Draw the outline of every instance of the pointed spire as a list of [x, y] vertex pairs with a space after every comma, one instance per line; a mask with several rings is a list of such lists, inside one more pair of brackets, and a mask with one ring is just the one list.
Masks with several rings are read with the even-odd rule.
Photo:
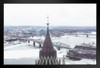
[[46, 61], [46, 66], [47, 64], [47, 59]]
[[47, 59], [49, 59], [49, 56], [47, 56]]
[[49, 23], [47, 23], [47, 33], [49, 33]]
[[47, 17], [47, 32], [49, 32], [49, 14]]
[[49, 23], [49, 15], [47, 15], [47, 23]]
[[62, 63], [64, 66], [65, 62], [64, 55], [63, 56]]
[[[50, 37], [49, 30], [49, 17], [47, 17], [47, 31], [45, 39], [43, 45], [42, 50], [40, 50], [40, 56], [42, 56], [43, 56], [44, 60], [44, 64], [49, 64], [49, 59], [51, 59], [51, 62], [50, 60], [51, 64], [52, 64], [56, 63], [54, 61], [54, 56], [56, 59], [56, 51], [53, 46], [52, 43], [52, 41]], [[40, 57], [40, 58], [41, 58], [42, 57]]]
[[49, 17], [47, 17], [47, 31], [45, 40], [43, 44], [43, 50], [47, 50], [45, 51], [49, 50], [48, 51], [53, 49], [52, 43], [49, 32]]
[[59, 57], [59, 66], [61, 62], [61, 61]]
[[51, 59], [49, 59], [49, 65], [51, 65]]
[[42, 64], [44, 64], [44, 60], [45, 61], [43, 58]]

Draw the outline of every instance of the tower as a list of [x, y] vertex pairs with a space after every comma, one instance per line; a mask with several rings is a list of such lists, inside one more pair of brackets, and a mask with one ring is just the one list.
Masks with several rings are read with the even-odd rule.
[[39, 65], [60, 65], [60, 59], [57, 58], [56, 50], [54, 48], [52, 44], [52, 43], [49, 32], [49, 17], [47, 17], [47, 31], [46, 36], [44, 41], [43, 46], [39, 53], [39, 60], [36, 60], [36, 63], [34, 64]]
[[46, 37], [44, 41], [42, 50], [40, 50], [40, 56], [39, 54], [40, 59], [42, 57], [53, 57], [51, 58], [55, 57], [56, 59], [57, 54], [56, 56], [56, 52], [54, 48], [53, 47], [52, 43], [49, 32], [49, 17], [47, 17], [47, 30]]

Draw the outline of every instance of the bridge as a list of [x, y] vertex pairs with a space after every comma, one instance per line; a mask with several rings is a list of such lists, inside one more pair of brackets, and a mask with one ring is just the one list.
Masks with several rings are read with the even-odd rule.
[[[30, 41], [33, 41], [33, 45], [35, 48], [35, 43], [38, 43], [40, 48], [42, 47], [44, 41], [40, 39], [32, 39], [20, 38], [21, 39], [17, 39], [21, 42], [26, 42], [30, 43]], [[52, 42], [53, 46], [55, 46], [57, 48], [63, 48], [72, 49], [69, 47], [71, 46], [60, 42]]]
[[68, 35], [76, 35], [74, 36], [84, 35], [88, 38], [90, 35], [93, 36], [97, 35], [96, 34], [86, 33], [71, 33]]

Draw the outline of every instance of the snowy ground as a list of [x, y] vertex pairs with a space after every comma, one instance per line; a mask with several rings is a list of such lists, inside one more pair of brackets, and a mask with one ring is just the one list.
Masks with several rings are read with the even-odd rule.
[[[39, 52], [41, 48], [39, 48], [39, 44], [37, 44], [37, 42], [35, 47], [33, 47], [33, 42], [27, 43], [28, 42], [22, 43], [17, 44], [15, 41], [15, 44], [9, 43], [5, 43], [4, 46], [4, 64], [7, 65], [9, 64], [14, 65], [12, 64], [17, 65], [18, 63], [18, 65], [22, 64], [21, 65], [23, 64], [28, 65], [34, 65], [35, 61], [34, 63], [34, 60], [39, 58]], [[90, 43], [88, 42], [94, 41], [96, 44], [96, 37], [91, 37], [87, 38], [84, 36], [77, 36], [79, 37], [73, 36], [61, 36], [63, 37], [58, 38], [60, 37], [54, 37], [52, 38], [51, 36], [52, 42], [61, 42], [67, 44], [71, 46], [72, 49], [76, 44], [85, 42]], [[84, 65], [82, 64], [87, 65], [94, 65], [96, 64], [96, 60], [83, 59], [79, 61], [80, 60], [76, 61], [70, 60], [69, 58], [65, 57], [66, 65], [75, 65], [79, 64]], [[54, 47], [56, 49], [57, 53], [57, 57], [62, 59], [63, 55], [66, 55], [68, 51], [68, 49], [66, 49], [62, 48], [61, 50], [57, 50], [57, 49], [58, 48]], [[44, 37], [34, 37], [34, 39], [38, 39], [39, 38], [44, 40]]]

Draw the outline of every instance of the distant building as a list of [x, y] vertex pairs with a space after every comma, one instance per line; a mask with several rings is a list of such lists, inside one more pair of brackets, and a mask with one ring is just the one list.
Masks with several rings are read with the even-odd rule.
[[36, 35], [39, 36], [44, 36], [46, 34], [45, 30], [41, 29], [40, 29], [36, 31]]
[[86, 44], [84, 43], [80, 45], [76, 45], [73, 49], [69, 50], [68, 54], [67, 52], [67, 57], [71, 58], [69, 59], [79, 60], [84, 59], [82, 58], [87, 59], [96, 59], [96, 47], [91, 45], [92, 44]]

